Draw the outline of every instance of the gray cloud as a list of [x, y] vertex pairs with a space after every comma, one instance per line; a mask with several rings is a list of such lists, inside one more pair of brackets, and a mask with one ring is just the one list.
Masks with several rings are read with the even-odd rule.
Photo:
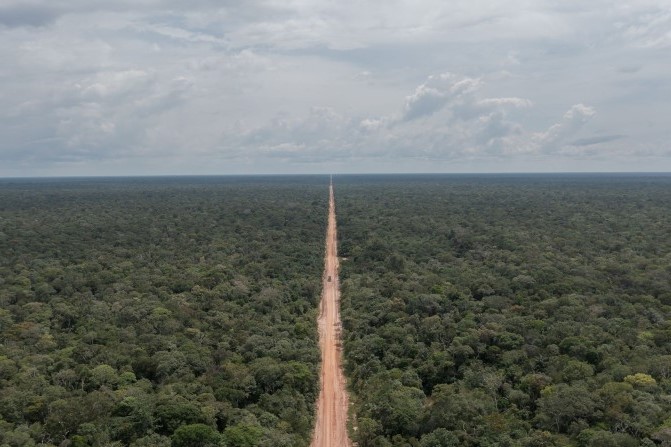
[[12, 27], [31, 26], [44, 26], [54, 21], [59, 14], [57, 10], [47, 5], [35, 5], [29, 4], [11, 4], [6, 6], [0, 5], [0, 26]]
[[405, 107], [402, 116], [402, 120], [411, 120], [424, 116], [433, 114], [447, 105], [455, 105], [464, 100], [473, 92], [477, 89], [479, 81], [476, 79], [467, 78], [457, 79], [452, 73], [447, 73], [436, 76], [432, 76], [424, 83], [417, 87], [412, 95], [406, 97]]
[[589, 146], [602, 143], [614, 141], [627, 137], [622, 135], [601, 135], [603, 136], [598, 136], [582, 138], [575, 140], [571, 141], [569, 145], [576, 146]]
[[545, 152], [554, 152], [562, 148], [571, 138], [575, 136], [596, 113], [594, 108], [580, 104], [575, 104], [564, 115], [562, 120], [548, 128], [545, 132], [541, 132], [534, 135], [537, 144], [540, 149]]
[[568, 145], [570, 139], [576, 135], [595, 113], [592, 108], [579, 104], [572, 106], [561, 119], [543, 132], [535, 132], [509, 116], [512, 111], [533, 107], [529, 100], [515, 97], [483, 98], [484, 83], [474, 79], [447, 73], [431, 76], [406, 97], [398, 112], [376, 117], [350, 118], [331, 108], [315, 107], [304, 117], [278, 116], [269, 123], [244, 133], [225, 136], [221, 143], [225, 153], [232, 157], [258, 152], [267, 157], [300, 161], [304, 163], [322, 163], [330, 160], [395, 158], [445, 161], [483, 157], [520, 157], [525, 155], [557, 152]]
[[423, 165], [417, 160], [445, 161], [444, 166], [470, 162], [494, 167], [526, 161], [541, 168], [561, 159], [564, 167], [603, 153], [616, 154], [625, 168], [640, 159], [656, 159], [649, 164], [658, 170], [670, 135], [666, 121], [671, 103], [671, 67], [667, 60], [671, 6], [657, 0], [530, 2], [519, 0], [503, 3], [480, 0], [401, 2], [309, 2], [144, 0], [105, 2], [85, 0], [5, 0], [0, 8], [0, 112], [0, 175], [28, 175], [32, 172], [77, 173], [105, 164], [116, 174], [144, 163], [159, 173], [189, 165], [196, 172], [219, 172], [246, 163], [253, 169], [308, 169], [351, 160], [373, 160], [403, 169]]

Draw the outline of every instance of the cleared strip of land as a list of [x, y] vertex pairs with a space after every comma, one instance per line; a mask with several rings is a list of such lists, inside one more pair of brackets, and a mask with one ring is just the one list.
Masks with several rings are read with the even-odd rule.
[[329, 187], [329, 207], [328, 226], [326, 240], [326, 250], [322, 297], [318, 322], [322, 355], [321, 370], [321, 389], [317, 404], [317, 419], [311, 447], [344, 447], [352, 445], [347, 432], [348, 398], [341, 362], [340, 341], [341, 322], [339, 308], [339, 298], [337, 238], [334, 194], [332, 183]]

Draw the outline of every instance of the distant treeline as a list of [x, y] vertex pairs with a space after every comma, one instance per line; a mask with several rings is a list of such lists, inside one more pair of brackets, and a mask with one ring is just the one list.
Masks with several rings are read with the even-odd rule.
[[320, 294], [327, 207], [327, 178], [236, 178], [3, 180], [0, 184], [0, 446], [25, 446], [307, 446], [310, 440], [318, 382], [317, 306]]
[[360, 447], [381, 446], [511, 446], [528, 447], [565, 446], [671, 446], [671, 176], [645, 175], [509, 176], [337, 177], [335, 181], [342, 266], [342, 307], [346, 368], [354, 404], [353, 434]]

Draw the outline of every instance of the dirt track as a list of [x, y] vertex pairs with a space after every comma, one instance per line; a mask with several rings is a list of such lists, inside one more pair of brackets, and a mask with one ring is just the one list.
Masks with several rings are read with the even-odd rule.
[[321, 370], [321, 389], [317, 404], [317, 418], [314, 432], [311, 447], [345, 447], [353, 445], [347, 434], [348, 397], [341, 362], [340, 337], [341, 322], [339, 311], [339, 297], [337, 242], [335, 207], [332, 183], [329, 188], [329, 210], [322, 298], [318, 322], [322, 355]]

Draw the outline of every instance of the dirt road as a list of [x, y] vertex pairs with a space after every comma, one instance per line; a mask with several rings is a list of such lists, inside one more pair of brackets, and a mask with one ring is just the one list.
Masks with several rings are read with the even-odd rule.
[[322, 298], [318, 323], [322, 356], [321, 369], [321, 389], [317, 404], [317, 419], [311, 447], [346, 447], [352, 445], [347, 432], [348, 398], [341, 362], [340, 337], [341, 323], [339, 309], [339, 297], [337, 240], [334, 196], [332, 182], [329, 188], [329, 210]]

